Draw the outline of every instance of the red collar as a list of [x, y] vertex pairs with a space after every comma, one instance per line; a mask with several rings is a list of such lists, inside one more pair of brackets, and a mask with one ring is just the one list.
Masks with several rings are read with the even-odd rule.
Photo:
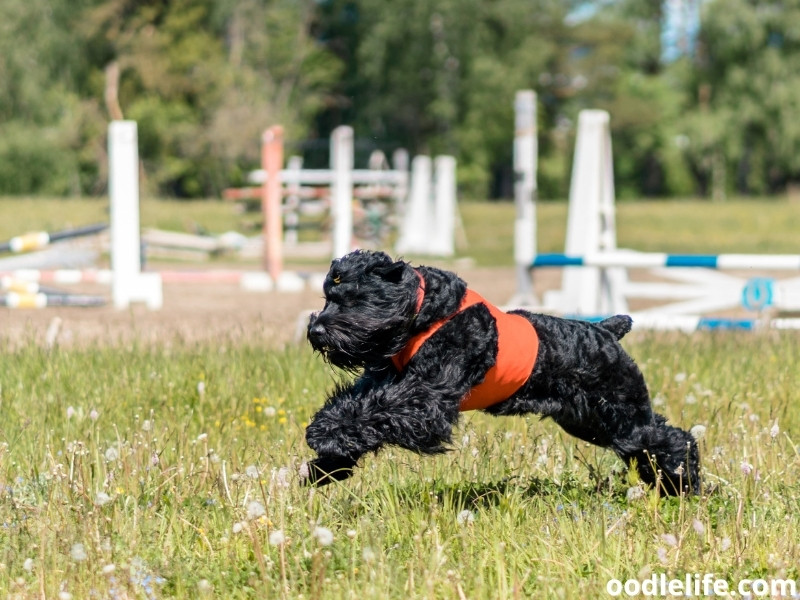
[[419, 279], [419, 286], [417, 292], [416, 315], [420, 312], [425, 295], [425, 281], [423, 277], [420, 272], [416, 268], [414, 270]]

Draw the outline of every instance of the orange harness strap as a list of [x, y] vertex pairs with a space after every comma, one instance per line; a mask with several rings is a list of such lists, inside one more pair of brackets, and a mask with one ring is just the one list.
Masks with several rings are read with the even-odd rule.
[[533, 325], [522, 316], [506, 313], [488, 302], [475, 292], [468, 289], [458, 310], [451, 316], [435, 323], [428, 329], [413, 337], [403, 349], [391, 358], [398, 371], [402, 371], [421, 346], [448, 321], [457, 314], [475, 304], [485, 304], [496, 321], [498, 333], [498, 351], [495, 365], [488, 370], [483, 381], [468, 392], [462, 400], [460, 406], [461, 411], [483, 409], [509, 398], [527, 381], [533, 369], [538, 351], [539, 340]]

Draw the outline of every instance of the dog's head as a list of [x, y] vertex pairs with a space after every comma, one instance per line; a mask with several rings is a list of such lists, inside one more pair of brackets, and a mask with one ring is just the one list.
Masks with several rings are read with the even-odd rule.
[[395, 261], [382, 252], [356, 251], [333, 261], [324, 282], [325, 306], [322, 311], [311, 316], [307, 332], [308, 339], [314, 349], [322, 354], [328, 362], [343, 369], [354, 370], [369, 366], [379, 368], [405, 345], [410, 336], [409, 330], [414, 320], [417, 308], [417, 291], [420, 285], [419, 276], [409, 264], [403, 261]]

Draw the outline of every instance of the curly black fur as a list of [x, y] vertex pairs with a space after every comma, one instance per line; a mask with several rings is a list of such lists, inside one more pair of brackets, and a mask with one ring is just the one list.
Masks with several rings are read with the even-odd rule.
[[[337, 387], [309, 424], [305, 439], [319, 457], [308, 464], [307, 482], [320, 485], [349, 477], [361, 456], [389, 444], [425, 454], [444, 452], [449, 445], [462, 398], [482, 380], [497, 358], [498, 336], [494, 318], [484, 303], [457, 312], [468, 286], [454, 273], [428, 267], [416, 268], [378, 252], [357, 251], [333, 262], [324, 284], [325, 308], [310, 318], [307, 335], [312, 347], [334, 366], [361, 374], [353, 384]], [[569, 434], [613, 451], [629, 465], [635, 465], [642, 480], [668, 494], [700, 491], [699, 456], [696, 442], [689, 433], [666, 424], [665, 418], [653, 412], [643, 375], [618, 342], [631, 328], [631, 318], [620, 314], [595, 324], [514, 310], [531, 322], [539, 337], [539, 351], [529, 380], [509, 398], [485, 410], [494, 415], [536, 414], [554, 419]], [[390, 360], [417, 334], [443, 318], [449, 320], [424, 343], [402, 371], [398, 371]], [[419, 287], [424, 288], [424, 299], [418, 310]]]

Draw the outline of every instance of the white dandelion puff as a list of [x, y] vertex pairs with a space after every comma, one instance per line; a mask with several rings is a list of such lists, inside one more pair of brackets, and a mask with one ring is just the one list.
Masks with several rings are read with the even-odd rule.
[[661, 535], [662, 541], [669, 546], [675, 547], [679, 544], [675, 535], [670, 533], [666, 533]]
[[690, 433], [695, 440], [698, 441], [704, 437], [706, 433], [706, 427], [700, 424], [696, 424], [690, 429]]
[[461, 525], [468, 525], [474, 523], [475, 519], [475, 516], [473, 512], [465, 509], [458, 514], [456, 518], [457, 523]]
[[324, 527], [318, 526], [313, 531], [312, 535], [317, 541], [321, 546], [329, 546], [333, 543], [334, 539], [333, 532], [329, 529]]
[[275, 530], [270, 533], [269, 538], [269, 544], [273, 546], [281, 546], [285, 543], [286, 539], [283, 530]]
[[645, 492], [644, 488], [640, 485], [629, 487], [626, 493], [626, 498], [629, 502], [638, 500], [645, 497]]
[[249, 502], [247, 506], [247, 516], [248, 520], [253, 520], [266, 515], [265, 506], [258, 501], [254, 500]]
[[29, 573], [33, 571], [34, 565], [35, 564], [33, 559], [31, 558], [26, 558], [24, 562], [23, 563], [23, 569], [27, 572]]
[[70, 555], [73, 560], [77, 562], [85, 561], [88, 557], [85, 547], [82, 543], [76, 543], [71, 546]]

